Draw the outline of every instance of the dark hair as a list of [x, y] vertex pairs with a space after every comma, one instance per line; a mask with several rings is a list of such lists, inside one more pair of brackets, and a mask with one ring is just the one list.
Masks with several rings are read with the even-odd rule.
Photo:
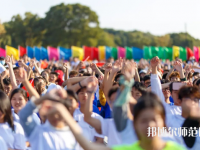
[[11, 100], [13, 96], [17, 93], [21, 93], [22, 95], [26, 100], [27, 102], [28, 98], [27, 93], [24, 89], [18, 88], [16, 89], [15, 89], [11, 92], [10, 96], [10, 100]]
[[135, 82], [132, 87], [133, 88], [134, 88], [139, 91], [142, 95], [146, 93], [146, 89], [144, 85], [145, 84], [143, 84], [139, 82]]
[[170, 83], [169, 88], [169, 89], [172, 94], [173, 88], [173, 83], [174, 82]]
[[78, 75], [78, 72], [74, 70], [72, 70], [69, 74], [69, 78], [71, 76]]
[[167, 69], [165, 69], [164, 72], [169, 72], [169, 70]]
[[42, 76], [43, 73], [47, 73], [48, 75], [50, 74], [46, 71], [42, 71], [41, 74]]
[[108, 94], [108, 98], [110, 98], [112, 95], [113, 94], [117, 92], [118, 91], [118, 87], [113, 87], [109, 90]]
[[5, 123], [6, 121], [14, 132], [14, 123], [12, 114], [11, 109], [11, 104], [9, 99], [6, 94], [2, 91], [0, 89], [0, 111], [4, 114], [5, 114], [4, 121]]
[[114, 81], [118, 81], [116, 80], [122, 76], [124, 75], [121, 73], [119, 73], [115, 76]]
[[184, 86], [179, 90], [178, 95], [178, 97], [181, 101], [183, 97], [184, 98], [189, 98], [193, 96], [196, 98], [200, 99], [200, 95], [198, 87], [194, 86]]
[[168, 73], [167, 73], [163, 74], [163, 75], [162, 79], [166, 79], [166, 77]]
[[84, 75], [82, 76], [91, 76], [92, 74], [86, 72], [82, 74]]
[[11, 83], [10, 78], [4, 78], [3, 80], [3, 84], [7, 85], [7, 86], [11, 85]]
[[24, 54], [23, 57], [27, 56], [28, 58], [28, 55], [26, 54]]
[[[151, 92], [147, 92], [147, 93], [143, 95], [139, 98], [137, 103], [134, 107], [133, 111], [134, 119], [134, 127], [142, 111], [144, 111], [146, 109], [153, 109], [157, 111], [159, 113], [160, 113], [163, 118], [164, 124], [165, 125], [166, 125], [165, 120], [166, 114], [165, 109], [161, 101], [157, 95]], [[138, 137], [139, 140], [140, 138], [138, 134], [136, 128], [135, 130]]]
[[41, 85], [39, 80], [43, 80], [45, 84], [46, 83], [48, 82], [42, 77], [38, 77], [34, 79], [34, 86], [36, 87], [36, 91], [37, 91], [39, 95], [41, 95], [43, 91], [42, 90], [41, 86], [39, 85]]
[[194, 78], [193, 85], [197, 82], [196, 81], [200, 79], [200, 78], [196, 78], [195, 80]]
[[200, 74], [198, 73], [200, 72], [194, 72], [193, 75], [193, 77]]
[[78, 98], [76, 93], [72, 90], [68, 89], [67, 92], [68, 96], [69, 96], [73, 97], [78, 103]]
[[0, 57], [0, 61], [5, 60], [5, 58], [4, 57]]
[[85, 86], [81, 88], [76, 92], [78, 96], [79, 92], [80, 92], [85, 89], [86, 89], [86, 86]]
[[33, 73], [38, 73], [38, 71], [37, 70], [33, 70]]
[[58, 77], [58, 73], [56, 72], [52, 72], [49, 74], [52, 74], [56, 76], [57, 77]]
[[200, 79], [198, 79], [196, 83], [196, 84], [198, 87], [200, 83]]
[[13, 70], [16, 70], [20, 68], [21, 67], [14, 67]]
[[171, 73], [169, 77], [170, 81], [172, 77], [176, 77], [180, 78], [180, 76], [179, 72], [175, 71]]
[[150, 80], [150, 75], [145, 75], [143, 79], [144, 83], [146, 80]]

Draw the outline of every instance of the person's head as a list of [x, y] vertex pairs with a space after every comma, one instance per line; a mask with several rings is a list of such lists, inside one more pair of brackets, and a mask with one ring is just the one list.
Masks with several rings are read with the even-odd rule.
[[150, 79], [150, 75], [146, 75], [146, 77], [145, 75], [143, 79], [145, 87], [147, 88], [151, 83]]
[[181, 101], [180, 100], [178, 97], [178, 91], [183, 85], [184, 87], [184, 84], [180, 82], [173, 82], [169, 85], [169, 89], [171, 93], [171, 95], [173, 99], [175, 105], [180, 106], [181, 105]]
[[41, 74], [42, 77], [46, 79], [47, 82], [49, 82], [49, 73], [47, 71], [43, 71]]
[[147, 71], [146, 70], [142, 70], [139, 72], [139, 76], [143, 78], [144, 78], [145, 75], [146, 77]]
[[73, 114], [73, 112], [77, 109], [79, 105], [78, 102], [78, 98], [76, 93], [72, 90], [69, 90], [68, 88], [67, 92], [68, 98], [67, 98], [71, 104], [70, 112]]
[[14, 125], [13, 118], [11, 110], [11, 104], [9, 99], [6, 94], [2, 91], [0, 91], [0, 121], [3, 123], [7, 122], [14, 132]]
[[47, 74], [50, 74], [51, 70], [47, 68], [43, 70], [49, 73]]
[[28, 62], [28, 58], [27, 54], [24, 54], [23, 57], [24, 62], [27, 63]]
[[165, 73], [166, 73], [165, 70], [169, 72], [167, 63], [165, 66], [164, 64], [164, 68], [163, 68]]
[[0, 57], [0, 65], [1, 63], [4, 67], [5, 63], [5, 58], [4, 57]]
[[69, 73], [69, 78], [77, 77], [79, 73], [77, 71], [73, 70]]
[[87, 73], [92, 74], [92, 69], [89, 65], [85, 67], [87, 68], [86, 69]]
[[31, 71], [30, 76], [29, 80], [30, 79], [34, 79], [35, 77], [35, 75], [33, 71]]
[[[57, 128], [62, 128], [66, 126], [66, 122], [64, 121], [62, 115], [61, 117], [60, 113], [56, 112], [49, 114], [46, 115], [47, 120], [49, 121], [51, 125]], [[70, 100], [67, 99], [69, 98], [64, 98], [66, 99], [61, 100], [62, 103], [65, 107], [70, 113], [73, 117], [73, 113], [71, 113], [70, 108], [71, 110], [71, 105]]]
[[44, 91], [46, 88], [46, 80], [42, 77], [36, 77], [38, 78], [34, 78], [34, 87], [39, 94], [41, 95]]
[[51, 72], [50, 75], [49, 82], [54, 83], [56, 83], [56, 81], [58, 78], [58, 73], [56, 72]]
[[10, 95], [10, 99], [12, 107], [13, 107], [15, 112], [18, 113], [26, 104], [28, 100], [27, 93], [26, 91], [20, 88], [16, 89], [14, 89]]
[[[164, 107], [161, 101], [158, 97], [158, 96], [153, 93], [149, 92], [147, 92], [147, 93], [140, 97], [137, 104], [135, 105], [133, 110], [134, 120], [134, 127], [139, 141], [148, 141], [153, 139], [152, 135], [151, 134], [148, 138], [148, 130], [149, 126], [150, 128], [155, 127], [158, 134], [158, 128], [159, 129], [163, 129], [161, 128], [165, 127], [165, 115], [166, 115]], [[159, 135], [157, 134], [156, 134], [157, 137]]]
[[86, 87], [84, 87], [80, 88], [77, 92], [78, 98], [80, 105], [80, 106], [85, 105], [87, 98], [88, 100], [88, 96], [87, 92]]
[[135, 82], [133, 86], [132, 87], [131, 94], [132, 92], [133, 99], [134, 97], [137, 101], [144, 93], [145, 95], [146, 90], [145, 86], [141, 83], [139, 82]]
[[113, 87], [109, 90], [108, 95], [109, 101], [111, 109], [112, 109], [113, 105], [117, 95], [118, 87]]
[[188, 81], [193, 82], [192, 76], [193, 78], [193, 76], [191, 72], [189, 72], [187, 79]]
[[171, 73], [169, 77], [171, 79], [169, 80], [173, 82], [176, 81], [180, 81], [180, 76], [179, 72], [175, 71]]
[[179, 90], [178, 94], [178, 98], [179, 98], [181, 102], [182, 112], [182, 116], [186, 118], [189, 114], [191, 110], [199, 107], [199, 103], [200, 95], [198, 87], [192, 86], [194, 87], [190, 86], [184, 86]]
[[199, 72], [194, 72], [193, 75], [194, 80], [195, 79], [199, 78]]
[[[20, 73], [19, 72], [20, 67], [14, 67], [13, 69], [15, 76]], [[21, 82], [20, 81], [16, 79], [17, 85], [20, 85]]]
[[165, 88], [162, 88], [162, 91], [165, 98], [165, 100], [169, 99], [169, 98], [171, 95], [169, 88], [169, 87]]
[[12, 87], [11, 83], [10, 78], [4, 78], [3, 80], [4, 88], [4, 92], [8, 95], [9, 95], [12, 89]]
[[37, 72], [39, 71], [33, 70], [34, 76], [35, 78], [40, 76], [41, 75]]

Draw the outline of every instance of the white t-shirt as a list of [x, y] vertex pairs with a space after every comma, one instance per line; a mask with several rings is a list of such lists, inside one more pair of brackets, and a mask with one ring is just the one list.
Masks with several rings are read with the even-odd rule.
[[[78, 109], [76, 109], [73, 115], [74, 118], [82, 129], [83, 133], [83, 134], [87, 140], [92, 141], [90, 142], [95, 142], [95, 137], [105, 138], [104, 137], [104, 136], [97, 133], [96, 130], [87, 123], [84, 120], [84, 114], [80, 111], [79, 107]], [[91, 116], [94, 118], [99, 119], [101, 123], [103, 120], [103, 118], [99, 115], [93, 112]]]
[[2, 74], [6, 69], [0, 62], [0, 74]]
[[165, 102], [165, 99], [163, 94], [161, 85], [160, 80], [158, 76], [159, 75], [153, 74], [151, 74], [151, 88], [152, 92], [156, 94], [161, 100], [165, 108], [166, 114], [179, 115], [183, 114], [182, 113], [182, 109], [181, 106], [171, 105], [173, 106], [171, 106]]
[[8, 147], [7, 147], [5, 142], [1, 136], [0, 137], [0, 146], [1, 150], [8, 150]]
[[25, 141], [26, 143], [24, 131], [22, 127], [19, 123], [15, 122], [14, 123], [14, 127], [15, 131], [12, 131], [12, 130], [9, 125], [8, 123], [0, 123], [0, 135], [4, 140], [8, 148], [15, 149], [20, 149], [24, 150], [26, 147]]
[[[17, 115], [14, 111], [14, 109], [12, 109], [12, 113], [14, 121], [20, 123], [20, 117], [19, 119], [18, 113]], [[32, 115], [32, 119], [34, 119], [37, 123], [38, 124], [42, 123], [41, 122], [39, 118], [36, 113], [33, 113]]]
[[107, 136], [108, 140], [107, 146], [112, 147], [112, 146], [121, 145], [122, 143], [121, 141], [119, 132], [116, 129], [116, 128], [113, 118], [109, 119], [103, 119], [102, 123], [101, 121], [102, 130], [102, 134], [106, 136]]
[[69, 128], [70, 127], [66, 127], [63, 129], [57, 129], [52, 126], [47, 120], [46, 123], [42, 125], [38, 125], [31, 134], [28, 140], [30, 142], [32, 150], [80, 150], [81, 148], [74, 137], [73, 134]]

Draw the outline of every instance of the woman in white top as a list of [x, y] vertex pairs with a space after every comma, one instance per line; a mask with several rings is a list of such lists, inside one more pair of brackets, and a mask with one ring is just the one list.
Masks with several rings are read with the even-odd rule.
[[[18, 113], [23, 107], [25, 107], [26, 104], [28, 100], [27, 93], [25, 90], [21, 89], [14, 89], [10, 95], [10, 99], [12, 107], [13, 107], [12, 111], [14, 119], [14, 121], [18, 122], [19, 123], [20, 123]], [[40, 120], [36, 113], [33, 113], [32, 118], [33, 119], [38, 123], [36, 124], [40, 124]]]
[[0, 135], [4, 140], [8, 148], [8, 149], [23, 150], [25, 149], [25, 137], [23, 129], [19, 123], [13, 121], [13, 117], [12, 115], [10, 102], [7, 96], [4, 92], [0, 91]]

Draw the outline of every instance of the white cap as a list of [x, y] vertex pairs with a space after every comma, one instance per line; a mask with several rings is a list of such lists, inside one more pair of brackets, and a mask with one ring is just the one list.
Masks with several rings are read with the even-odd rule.
[[148, 72], [145, 70], [141, 70], [139, 73], [139, 74], [144, 73], [146, 74]]

